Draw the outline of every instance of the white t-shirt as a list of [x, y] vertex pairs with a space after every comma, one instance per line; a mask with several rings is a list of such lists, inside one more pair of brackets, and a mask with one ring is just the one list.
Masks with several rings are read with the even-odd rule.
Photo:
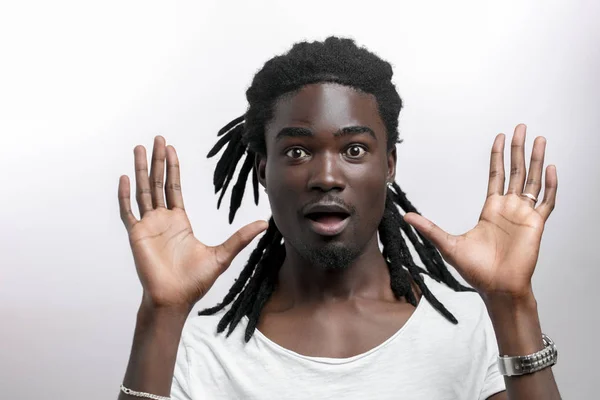
[[490, 319], [479, 294], [471, 292], [456, 292], [424, 275], [427, 286], [459, 321], [457, 325], [450, 323], [423, 297], [413, 314], [402, 328], [382, 344], [362, 354], [347, 358], [330, 358], [305, 356], [279, 346], [257, 330], [248, 343], [244, 343], [244, 331], [248, 321], [245, 317], [227, 339], [224, 334], [216, 334], [216, 327], [224, 312], [209, 316], [196, 316], [189, 318], [185, 325], [179, 347], [171, 394], [173, 400], [201, 400], [238, 399], [249, 400], [336, 399], [351, 400], [424, 399], [429, 400], [484, 399], [505, 389], [504, 381], [497, 367], [498, 349]]

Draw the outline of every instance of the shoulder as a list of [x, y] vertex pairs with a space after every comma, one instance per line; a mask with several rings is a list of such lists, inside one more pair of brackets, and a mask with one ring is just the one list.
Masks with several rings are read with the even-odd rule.
[[[476, 292], [466, 291], [468, 292], [458, 292], [449, 287], [445, 284], [437, 281], [427, 275], [423, 275], [425, 283], [431, 292], [456, 318], [459, 321], [459, 325], [478, 325], [482, 323], [487, 323], [488, 317], [487, 310], [481, 296]], [[420, 301], [426, 301], [423, 296]]]
[[456, 325], [449, 321], [423, 297], [420, 302], [424, 302], [421, 314], [421, 330], [445, 343], [449, 341], [454, 349], [462, 351], [466, 354], [477, 354], [477, 358], [485, 361], [493, 358], [497, 351], [497, 345], [493, 326], [486, 307], [480, 295], [475, 291], [457, 292], [443, 283], [436, 281], [432, 277], [424, 276], [425, 283], [431, 292], [456, 319]]
[[196, 349], [200, 347], [218, 347], [227, 343], [243, 342], [243, 334], [239, 334], [245, 330], [245, 319], [243, 318], [231, 335], [227, 338], [227, 327], [224, 332], [218, 333], [218, 327], [219, 323], [229, 309], [227, 308], [212, 315], [192, 315], [187, 319], [181, 335], [181, 341], [184, 346], [188, 347], [192, 347]]
[[[457, 292], [441, 282], [437, 282], [432, 277], [424, 276], [425, 283], [432, 293], [457, 319], [458, 324], [452, 324], [443, 317], [430, 304], [426, 304], [428, 317], [423, 325], [427, 327], [425, 334], [433, 335], [434, 339], [443, 346], [436, 348], [436, 355], [446, 355], [446, 359], [452, 361], [452, 365], [448, 364], [447, 368], [455, 368], [460, 371], [460, 377], [472, 383], [481, 385], [476, 392], [481, 393], [481, 398], [486, 398], [505, 389], [503, 377], [499, 373], [497, 362], [498, 352], [498, 346], [493, 326], [483, 299], [477, 292]], [[420, 301], [426, 301], [423, 297]]]

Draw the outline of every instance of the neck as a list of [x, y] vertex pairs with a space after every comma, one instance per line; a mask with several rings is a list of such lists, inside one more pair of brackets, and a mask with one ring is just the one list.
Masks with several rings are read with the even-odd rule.
[[387, 264], [378, 247], [377, 234], [374, 237], [356, 259], [344, 269], [336, 270], [325, 269], [321, 266], [312, 264], [301, 257], [293, 247], [286, 242], [286, 258], [280, 270], [277, 294], [281, 304], [290, 307], [309, 304], [316, 305], [336, 301], [342, 301], [358, 297], [376, 300], [383, 300], [394, 301], [394, 296], [390, 287], [390, 278]]

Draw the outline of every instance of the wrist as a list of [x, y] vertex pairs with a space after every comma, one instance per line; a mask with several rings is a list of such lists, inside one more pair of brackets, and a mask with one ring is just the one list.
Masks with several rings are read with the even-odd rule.
[[495, 331], [496, 337], [498, 344], [500, 355], [513, 356], [524, 355], [534, 353], [544, 348], [536, 301], [532, 293], [522, 296], [502, 295], [494, 294], [496, 295], [484, 297], [484, 301]]
[[537, 314], [537, 301], [531, 289], [519, 294], [505, 293], [482, 293], [481, 296], [490, 314], [500, 314], [508, 312], [523, 314]]
[[179, 325], [183, 325], [187, 318], [193, 307], [188, 305], [157, 306], [143, 300], [139, 307], [137, 315], [138, 322], [146, 324], [165, 323]]
[[[142, 301], [138, 311], [131, 353], [127, 370], [123, 382], [125, 387], [133, 390], [167, 396], [171, 386], [178, 348], [190, 307], [157, 307], [147, 302]], [[131, 398], [135, 397], [124, 394], [119, 398]]]
[[166, 314], [184, 314], [188, 315], [191, 311], [195, 303], [190, 303], [182, 301], [177, 301], [157, 302], [154, 297], [144, 290], [142, 297], [142, 300], [140, 304], [140, 310], [147, 313]]

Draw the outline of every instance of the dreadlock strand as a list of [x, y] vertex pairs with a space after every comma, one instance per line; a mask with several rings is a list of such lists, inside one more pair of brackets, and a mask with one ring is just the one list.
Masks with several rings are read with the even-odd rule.
[[243, 116], [238, 117], [231, 121], [218, 131], [218, 132], [217, 136], [221, 136], [226, 133], [231, 129], [245, 121], [244, 120], [246, 115], [241, 115]]
[[[402, 191], [398, 184], [394, 181], [393, 186], [395, 192], [392, 191], [394, 199], [399, 206], [406, 212], [412, 212], [421, 215], [421, 214], [412, 204], [408, 199], [405, 192]], [[439, 252], [432, 242], [424, 236], [417, 230], [416, 232], [429, 254], [437, 264], [445, 265]]]
[[[429, 271], [423, 269], [415, 264], [409, 249], [405, 241], [403, 240], [398, 240], [392, 245], [397, 246], [397, 250], [399, 255], [402, 260], [402, 264], [411, 272], [411, 269], [420, 273], [424, 273], [430, 275]], [[392, 200], [390, 195], [388, 194], [387, 200], [390, 203], [388, 207], [389, 216], [388, 217], [392, 222], [392, 224], [398, 232], [398, 235], [402, 238], [401, 230], [397, 228], [400, 226], [402, 218], [397, 208], [394, 204]]]
[[255, 298], [256, 294], [257, 281], [263, 277], [264, 273], [265, 265], [262, 261], [273, 244], [274, 240], [269, 243], [265, 249], [261, 259], [257, 264], [246, 286], [239, 294], [229, 309], [220, 321], [217, 327], [217, 332], [221, 333], [228, 327], [227, 337], [231, 334], [243, 316], [247, 314], [248, 308], [249, 298]]
[[389, 209], [390, 205], [389, 201], [386, 201], [386, 207], [381, 223], [380, 221], [379, 230], [380, 238], [383, 245], [384, 258], [389, 259], [388, 266], [392, 290], [398, 299], [405, 297], [409, 303], [416, 305], [416, 301], [410, 285], [410, 277], [408, 273], [402, 266], [402, 261], [400, 257], [397, 243], [404, 240], [398, 233], [397, 229], [394, 229], [393, 225], [392, 216]]
[[281, 234], [277, 232], [271, 243], [266, 247], [263, 257], [257, 266], [254, 274], [250, 279], [247, 288], [239, 295], [240, 302], [229, 324], [227, 336], [231, 334], [243, 316], [250, 314], [252, 307], [256, 300], [258, 293], [257, 289], [259, 288], [269, 269], [274, 267], [271, 262], [273, 251], [280, 243], [281, 239]]
[[[421, 244], [412, 232], [414, 228], [407, 223], [401, 217], [401, 229], [412, 234], [410, 238], [421, 259], [437, 281], [442, 281], [456, 291], [474, 291], [474, 289], [465, 286], [458, 282], [450, 272], [447, 267], [439, 251], [431, 241], [424, 236], [417, 230], [414, 230], [421, 240]], [[394, 193], [394, 199], [405, 212], [413, 212], [421, 215], [408, 199], [405, 192], [394, 182], [393, 187], [396, 193]]]
[[259, 201], [259, 187], [258, 172], [256, 168], [257, 167], [253, 167], [252, 177], [253, 191], [255, 205], [258, 205]]
[[[233, 162], [233, 156], [242, 144], [241, 131], [236, 128], [225, 150], [216, 165], [213, 179], [213, 183], [215, 188], [215, 194], [221, 189], [229, 171], [231, 171]], [[234, 164], [233, 169], [234, 171], [236, 166]]]
[[232, 181], [236, 168], [246, 149], [246, 146], [241, 142], [239, 142], [231, 161], [230, 168], [227, 172], [226, 178], [221, 189], [221, 192], [217, 204], [217, 209], [219, 209], [223, 198], [231, 181]]
[[235, 281], [221, 303], [216, 306], [200, 311], [197, 315], [211, 315], [219, 311], [232, 302], [235, 298], [243, 289], [258, 263], [262, 257], [267, 246], [273, 239], [277, 229], [272, 218], [271, 217], [267, 230], [260, 239], [256, 248], [252, 252], [246, 264], [242, 270], [239, 276]]
[[426, 285], [421, 275], [417, 273], [413, 273], [413, 278], [426, 300], [447, 319], [454, 324], [458, 324], [458, 321], [450, 311], [434, 296]]
[[237, 181], [232, 190], [230, 207], [229, 216], [229, 223], [232, 223], [236, 213], [239, 208], [240, 207], [245, 190], [249, 173], [253, 170], [253, 157], [249, 150], [248, 153], [239, 173]]
[[[255, 272], [252, 276], [248, 278], [248, 283], [242, 290], [240, 289], [239, 294], [231, 306], [219, 322], [217, 328], [217, 333], [222, 333], [228, 325], [231, 326], [234, 318], [242, 307], [244, 299], [248, 296], [248, 293], [255, 291], [254, 284], [257, 274], [261, 274], [261, 263], [272, 244], [277, 241], [276, 234], [279, 232], [274, 223], [270, 223], [269, 227], [273, 232], [265, 246], [264, 251], [260, 253], [260, 257], [255, 264], [255, 268], [250, 272]], [[233, 329], [229, 329], [231, 333]], [[273, 222], [272, 217], [270, 222]], [[234, 328], [237, 324], [236, 321]]]
[[419, 257], [425, 266], [427, 270], [434, 279], [438, 281], [442, 279], [441, 273], [437, 264], [433, 263], [431, 259], [429, 258], [426, 250], [415, 234], [411, 225], [406, 222], [403, 218], [399, 218], [398, 223], [400, 226], [401, 231], [403, 231], [410, 241], [415, 249]]
[[274, 250], [273, 259], [267, 275], [263, 280], [259, 289], [258, 290], [256, 299], [248, 317], [249, 317], [249, 322], [246, 328], [245, 337], [245, 341], [248, 342], [255, 330], [260, 318], [261, 313], [265, 304], [271, 296], [275, 289], [277, 284], [277, 277], [281, 266], [285, 257], [285, 246], [280, 243]]
[[240, 306], [242, 299], [242, 294], [245, 292], [241, 292], [239, 296], [235, 300], [231, 306], [219, 322], [217, 326], [217, 333], [222, 333], [227, 327], [230, 323], [233, 317], [236, 313]]
[[[431, 305], [451, 322], [456, 324], [457, 320], [433, 294], [427, 287], [421, 275], [426, 271], [416, 265], [413, 260], [409, 250], [405, 242], [403, 241], [397, 241], [401, 249], [400, 254], [403, 259], [404, 264], [407, 268], [410, 275], [419, 288], [424, 297], [429, 301]], [[397, 208], [395, 206], [388, 209], [395, 219], [399, 220], [401, 217]]]
[[234, 131], [229, 131], [227, 134], [220, 138], [207, 155], [207, 158], [211, 158], [219, 152], [225, 145], [227, 143], [230, 141], [232, 137], [235, 133]]

